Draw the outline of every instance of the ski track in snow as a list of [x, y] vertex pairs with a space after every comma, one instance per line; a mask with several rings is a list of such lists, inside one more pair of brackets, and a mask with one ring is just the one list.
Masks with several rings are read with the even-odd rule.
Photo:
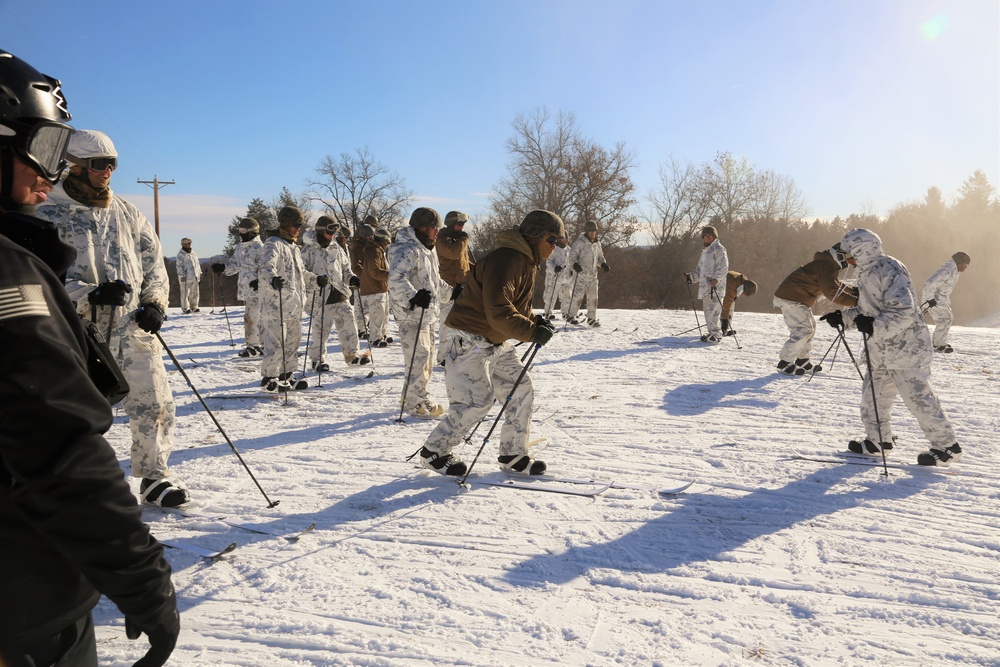
[[[475, 485], [468, 491], [407, 461], [435, 424], [411, 418], [397, 425], [404, 364], [398, 343], [375, 351], [375, 368], [345, 366], [334, 334], [323, 386], [277, 398], [211, 399], [257, 388], [259, 360], [237, 358], [222, 311], [186, 317], [173, 309], [162, 334], [270, 498], [281, 504], [271, 509], [166, 355], [179, 418], [171, 464], [201, 507], [280, 533], [318, 527], [294, 542], [205, 519], [146, 509], [143, 514], [157, 537], [218, 549], [236, 541], [237, 550], [213, 562], [186, 551], [168, 550], [182, 614], [183, 633], [169, 665], [332, 665], [401, 666], [422, 665], [1000, 665], [1000, 434], [997, 329], [953, 327], [952, 343], [960, 352], [935, 357], [932, 381], [967, 453], [956, 473], [876, 467], [792, 460], [794, 452], [835, 452], [862, 433], [858, 413], [861, 381], [844, 348], [814, 378], [781, 376], [773, 368], [787, 332], [778, 314], [736, 313], [740, 350], [731, 336], [715, 347], [698, 342], [696, 332], [672, 337], [692, 325], [692, 311], [600, 310], [602, 329], [571, 327], [538, 352], [531, 375], [536, 394], [533, 446], [554, 474], [663, 487], [694, 479], [694, 486], [673, 498], [660, 498], [647, 490], [609, 489], [595, 499]], [[125, 639], [121, 614], [105, 599], [95, 611], [101, 665], [132, 665], [146, 645]], [[916, 423], [898, 399], [891, 416], [899, 442], [892, 459], [911, 462], [926, 445]], [[130, 439], [126, 417], [119, 413], [108, 437], [127, 471]], [[458, 454], [471, 462], [491, 425], [497, 408]], [[499, 429], [475, 466], [480, 473], [494, 469]], [[833, 343], [834, 331], [819, 322], [813, 361]], [[442, 371], [435, 368], [431, 396], [446, 404]], [[242, 309], [229, 309], [233, 336], [242, 332]], [[848, 333], [857, 360], [863, 360], [858, 334]]]

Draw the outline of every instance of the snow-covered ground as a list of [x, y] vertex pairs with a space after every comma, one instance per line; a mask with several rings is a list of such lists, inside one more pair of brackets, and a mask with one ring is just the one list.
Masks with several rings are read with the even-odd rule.
[[[396, 424], [404, 365], [398, 343], [375, 351], [375, 373], [342, 365], [335, 334], [330, 348], [335, 370], [317, 387], [293, 394], [286, 405], [275, 396], [244, 400], [206, 397], [257, 388], [258, 362], [236, 358], [223, 313], [172, 314], [162, 333], [270, 498], [281, 504], [268, 510], [265, 500], [173, 365], [167, 362], [178, 405], [178, 430], [171, 466], [192, 490], [197, 503], [276, 532], [318, 527], [295, 542], [147, 508], [144, 513], [156, 537], [218, 549], [236, 541], [237, 550], [212, 562], [185, 550], [169, 549], [184, 627], [171, 665], [368, 665], [1000, 665], [1000, 386], [996, 328], [953, 328], [955, 354], [935, 357], [932, 381], [961, 438], [966, 460], [945, 470], [876, 467], [794, 460], [795, 450], [836, 451], [861, 433], [858, 410], [861, 381], [844, 350], [811, 381], [775, 373], [776, 354], [787, 333], [779, 315], [737, 313], [738, 337], [707, 347], [692, 334], [671, 335], [694, 326], [692, 311], [601, 311], [602, 329], [571, 327], [539, 351], [531, 374], [536, 390], [534, 437], [551, 473], [667, 488], [692, 479], [689, 490], [666, 500], [647, 490], [610, 489], [593, 498], [472, 484], [468, 491], [407, 461], [435, 424], [417, 420]], [[102, 664], [129, 665], [145, 648], [126, 639], [120, 614], [105, 599], [95, 612]], [[899, 400], [893, 412], [899, 443], [891, 459], [913, 462], [926, 441]], [[122, 414], [108, 435], [126, 468], [130, 437]], [[834, 331], [820, 322], [814, 360], [834, 341]], [[495, 471], [496, 443], [489, 442], [475, 472]], [[469, 462], [482, 443], [492, 417], [460, 453]], [[443, 372], [436, 368], [431, 395], [445, 402]], [[241, 308], [229, 309], [233, 333], [241, 343]], [[857, 356], [861, 338], [850, 332]]]

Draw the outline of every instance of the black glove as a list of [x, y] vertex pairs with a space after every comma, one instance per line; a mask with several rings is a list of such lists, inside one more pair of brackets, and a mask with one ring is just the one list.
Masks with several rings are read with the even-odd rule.
[[875, 318], [859, 314], [854, 320], [855, 325], [859, 331], [869, 336], [871, 336], [874, 332], [874, 324]]
[[563, 271], [564, 267], [559, 265], [556, 265], [554, 268], [554, 272], [557, 273]]
[[259, 291], [259, 281], [256, 279], [249, 281], [248, 286], [255, 291]]
[[546, 344], [553, 336], [555, 329], [551, 322], [540, 315], [536, 315], [535, 322], [535, 330], [532, 336], [532, 342], [537, 345], [541, 346]]
[[820, 320], [828, 323], [831, 327], [839, 329], [843, 327], [844, 324], [841, 310], [836, 310], [820, 317]]
[[415, 307], [420, 307], [425, 309], [429, 307], [431, 302], [432, 294], [429, 290], [421, 289], [408, 301], [411, 303], [411, 310]]
[[284, 287], [285, 283], [284, 279], [279, 276], [274, 276], [270, 283], [271, 287], [276, 290], [280, 290]]
[[936, 299], [929, 299], [927, 302], [928, 308], [934, 308], [937, 304], [937, 303]]
[[137, 640], [143, 633], [147, 635], [150, 647], [146, 654], [134, 664], [134, 667], [160, 667], [166, 663], [178, 640], [180, 629], [180, 619], [176, 607], [176, 601], [172, 599], [171, 604], [165, 605], [158, 614], [139, 617], [126, 615], [125, 620], [125, 629], [127, 638], [131, 640]]
[[684, 273], [685, 278], [686, 282], [688, 285], [693, 284], [692, 274], [690, 273]]
[[463, 290], [463, 285], [458, 283], [453, 289], [451, 297], [452, 302], [456, 301], [459, 296]]
[[164, 320], [164, 315], [159, 306], [153, 303], [147, 303], [141, 305], [135, 314], [135, 319], [140, 329], [152, 334], [156, 334], [160, 329]]
[[211, 268], [214, 273], [219, 274], [223, 273], [226, 267], [226, 265], [222, 263], [212, 263]]
[[578, 263], [574, 263], [573, 266], [573, 270], [577, 273], [582, 273], [583, 267]]
[[601, 264], [601, 267], [606, 273], [611, 271], [611, 268], [606, 262]]
[[350, 287], [360, 288], [361, 284], [361, 281], [359, 277], [355, 275], [352, 275], [348, 282]]
[[322, 288], [326, 287], [330, 282], [328, 277], [324, 275], [320, 275], [316, 277], [316, 282], [319, 287]]
[[89, 298], [91, 305], [124, 306], [127, 301], [127, 295], [133, 292], [133, 288], [122, 280], [115, 280], [117, 281], [101, 283], [90, 293]]

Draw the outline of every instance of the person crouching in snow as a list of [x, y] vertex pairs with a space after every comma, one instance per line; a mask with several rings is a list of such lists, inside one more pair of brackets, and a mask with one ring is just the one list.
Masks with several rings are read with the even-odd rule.
[[871, 364], [863, 385], [861, 416], [867, 436], [863, 442], [851, 441], [848, 446], [851, 452], [874, 455], [893, 450], [894, 438], [891, 420], [891, 410], [894, 399], [898, 393], [930, 443], [929, 451], [918, 455], [917, 463], [921, 465], [946, 465], [961, 459], [962, 449], [957, 442], [954, 430], [930, 384], [930, 370], [933, 353], [930, 334], [918, 309], [909, 272], [901, 262], [885, 254], [879, 236], [868, 229], [855, 229], [846, 234], [840, 244], [843, 251], [857, 262], [859, 295], [857, 307], [830, 313], [820, 318], [836, 328], [854, 326], [866, 336], [865, 353]]
[[816, 326], [812, 309], [821, 294], [833, 303], [845, 307], [857, 305], [857, 290], [842, 283], [838, 278], [839, 272], [854, 262], [845, 255], [839, 243], [829, 249], [816, 252], [812, 261], [796, 269], [785, 278], [774, 293], [773, 305], [781, 310], [785, 323], [789, 330], [789, 337], [780, 351], [777, 369], [789, 375], [803, 375], [809, 371], [817, 372], [809, 359]]
[[263, 357], [261, 368], [262, 377], [261, 386], [272, 392], [306, 388], [307, 383], [301, 379], [293, 381], [293, 374], [297, 365], [297, 354], [302, 332], [303, 297], [307, 283], [325, 286], [329, 282], [326, 276], [318, 276], [305, 269], [299, 248], [296, 242], [304, 221], [303, 213], [296, 207], [285, 206], [278, 213], [279, 228], [267, 239], [261, 252], [261, 265], [259, 271], [259, 288], [261, 296]]
[[540, 476], [546, 471], [545, 463], [530, 456], [528, 446], [534, 393], [531, 380], [520, 360], [512, 340], [544, 345], [551, 339], [555, 328], [541, 316], [532, 316], [532, 300], [537, 270], [559, 243], [565, 243], [565, 228], [559, 216], [548, 211], [535, 210], [528, 213], [518, 228], [506, 230], [498, 235], [494, 249], [476, 264], [447, 319], [447, 325], [454, 330], [446, 355], [445, 375], [449, 401], [448, 413], [427, 438], [420, 452], [421, 465], [444, 475], [465, 476], [468, 466], [452, 452], [465, 436], [490, 410], [495, 400], [503, 402], [511, 392], [517, 379], [521, 379], [505, 408], [498, 459], [501, 470]]
[[369, 364], [369, 356], [360, 354], [360, 342], [352, 304], [353, 300], [352, 289], [361, 282], [351, 271], [347, 255], [338, 244], [332, 242], [335, 236], [342, 235], [341, 225], [328, 216], [321, 216], [315, 224], [315, 240], [307, 239], [301, 251], [305, 268], [318, 276], [326, 276], [330, 283], [323, 287], [309, 287], [307, 300], [310, 305], [310, 324], [312, 335], [309, 342], [308, 355], [312, 362], [312, 370], [323, 372], [331, 370], [325, 360], [327, 343], [331, 330], [335, 325], [346, 364]]
[[736, 331], [731, 328], [731, 324], [736, 300], [741, 296], [753, 296], [757, 291], [757, 284], [742, 273], [730, 270], [727, 274], [726, 287], [721, 317], [721, 331], [723, 335], [735, 335]]

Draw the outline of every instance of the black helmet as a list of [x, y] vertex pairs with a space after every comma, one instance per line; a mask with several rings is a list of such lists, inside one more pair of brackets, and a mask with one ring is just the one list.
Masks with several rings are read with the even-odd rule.
[[42, 74], [23, 61], [7, 52], [0, 50], [0, 149], [12, 151], [17, 157], [35, 169], [50, 182], [56, 183], [67, 164], [65, 154], [69, 139], [74, 130], [65, 123], [71, 118], [58, 80]]

